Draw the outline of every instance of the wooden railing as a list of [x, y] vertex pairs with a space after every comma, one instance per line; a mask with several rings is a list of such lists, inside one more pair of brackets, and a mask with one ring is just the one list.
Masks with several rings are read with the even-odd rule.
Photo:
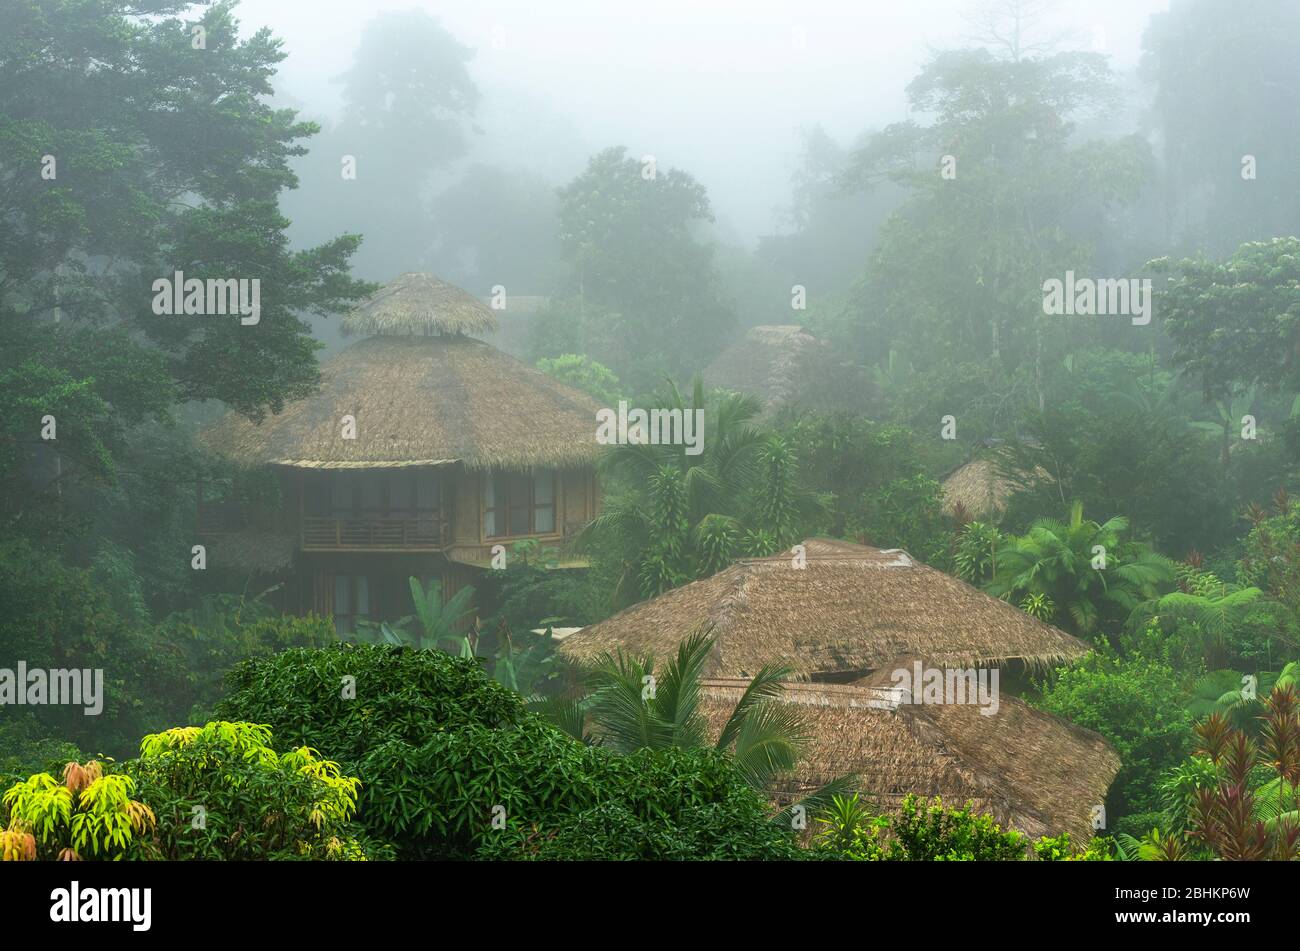
[[447, 526], [438, 513], [404, 517], [398, 516], [350, 517], [303, 516], [300, 548], [306, 550], [363, 550], [368, 549], [417, 550], [440, 550], [446, 546]]

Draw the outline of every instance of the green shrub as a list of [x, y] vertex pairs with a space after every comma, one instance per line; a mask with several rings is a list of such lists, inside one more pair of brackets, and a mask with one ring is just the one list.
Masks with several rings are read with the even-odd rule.
[[1042, 861], [1113, 861], [1111, 841], [1106, 837], [1093, 837], [1083, 849], [1074, 848], [1068, 832], [1056, 837], [1041, 837], [1033, 846], [1036, 857]]
[[[674, 858], [733, 857], [784, 857], [795, 853], [791, 834], [770, 823], [765, 800], [748, 788], [724, 754], [695, 750], [643, 751], [624, 756], [607, 749], [586, 746], [525, 711], [522, 699], [488, 677], [476, 661], [394, 646], [337, 644], [322, 650], [294, 650], [241, 665], [231, 674], [232, 693], [218, 706], [223, 714], [270, 724], [278, 748], [309, 743], [361, 778], [357, 818], [375, 838], [394, 843], [402, 857], [471, 857], [478, 853], [495, 858], [594, 858], [634, 850], [641, 857]], [[591, 841], [573, 831], [579, 818], [598, 807], [639, 829], [635, 842], [621, 842], [616, 828]], [[344, 699], [343, 678], [355, 677], [356, 699]], [[602, 821], [595, 812], [581, 821], [588, 831]]]
[[643, 750], [624, 756], [593, 748], [589, 774], [585, 779], [586, 790], [597, 799], [593, 805], [578, 809], [573, 802], [561, 802], [562, 810], [548, 817], [519, 814], [508, 820], [505, 829], [489, 829], [480, 836], [476, 857], [486, 859], [564, 860], [776, 860], [802, 857], [790, 829], [771, 820], [764, 800], [744, 783], [726, 757], [712, 750]]
[[771, 822], [763, 798], [748, 788], [725, 755], [705, 750], [643, 750], [627, 755], [582, 744], [531, 716], [519, 725], [504, 729], [471, 728], [438, 734], [420, 748], [398, 741], [383, 745], [361, 763], [362, 776], [370, 777], [362, 793], [363, 814], [372, 833], [402, 845], [408, 854], [425, 857], [588, 859], [633, 857], [656, 859], [788, 857], [795, 853], [791, 835]]
[[62, 782], [49, 773], [38, 773], [9, 787], [0, 800], [0, 857], [5, 861], [40, 860], [121, 859], [154, 829], [155, 819], [148, 805], [133, 797], [136, 785], [131, 775], [106, 773], [101, 762], [91, 761], [83, 765], [70, 761], [63, 771]]
[[124, 765], [141, 800], [148, 805], [157, 821], [152, 835], [138, 842], [138, 858], [178, 860], [353, 859], [373, 854], [386, 857], [392, 853], [357, 838], [351, 818], [355, 809], [359, 780], [343, 774], [338, 765], [305, 746], [279, 754], [270, 748], [270, 729], [250, 723], [211, 722], [203, 727], [176, 728], [143, 738], [140, 758]]
[[904, 799], [897, 814], [891, 819], [889, 830], [891, 834], [885, 857], [890, 860], [923, 861], [1008, 861], [1024, 858], [1027, 843], [1022, 834], [1014, 830], [1002, 830], [991, 816], [972, 812], [969, 802], [961, 809], [946, 809], [938, 797], [928, 804], [921, 798], [909, 793]]
[[441, 651], [385, 645], [335, 643], [323, 649], [292, 649], [270, 657], [242, 662], [227, 675], [228, 693], [216, 707], [219, 717], [269, 724], [278, 750], [307, 743], [351, 769], [374, 750], [395, 739], [418, 747], [440, 733], [473, 725], [496, 727], [518, 723], [526, 716], [522, 698], [486, 676], [477, 661], [453, 657]]
[[1163, 772], [1181, 762], [1191, 752], [1192, 742], [1187, 692], [1180, 686], [1178, 674], [1167, 664], [1137, 654], [1125, 659], [1093, 651], [1072, 667], [1059, 670], [1056, 679], [1044, 688], [1038, 707], [1101, 734], [1113, 744], [1123, 763], [1107, 798], [1107, 813], [1116, 820], [1128, 814], [1156, 812], [1161, 809], [1158, 781]]
[[822, 857], [874, 861], [1014, 861], [1026, 858], [1027, 839], [1016, 830], [1003, 830], [990, 815], [973, 812], [969, 802], [961, 809], [946, 808], [937, 796], [932, 802], [909, 793], [893, 815], [875, 816], [853, 796], [846, 800], [837, 797], [817, 821], [824, 827], [814, 841], [814, 848]]

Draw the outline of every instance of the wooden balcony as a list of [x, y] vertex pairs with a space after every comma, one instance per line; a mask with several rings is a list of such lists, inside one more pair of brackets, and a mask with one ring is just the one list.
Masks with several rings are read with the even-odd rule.
[[437, 513], [416, 516], [333, 517], [329, 516], [302, 516], [301, 547], [303, 551], [361, 551], [372, 550], [395, 551], [441, 551], [448, 543], [449, 527]]

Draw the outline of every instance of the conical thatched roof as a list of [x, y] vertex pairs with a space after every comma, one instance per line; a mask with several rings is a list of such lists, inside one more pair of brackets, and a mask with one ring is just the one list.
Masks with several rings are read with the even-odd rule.
[[460, 288], [427, 274], [411, 272], [399, 276], [382, 287], [343, 319], [341, 328], [344, 335], [486, 334], [498, 331], [498, 322], [491, 310], [475, 297]]
[[717, 642], [704, 675], [716, 677], [751, 677], [766, 663], [779, 662], [791, 666], [797, 676], [873, 670], [903, 654], [917, 653], [940, 665], [996, 665], [1016, 659], [1034, 667], [1055, 664], [1088, 652], [1083, 642], [953, 577], [917, 562], [899, 550], [887, 551], [835, 540], [805, 540], [806, 568], [793, 568], [791, 554], [744, 560], [707, 579], [693, 582], [631, 607], [568, 638], [559, 650], [577, 661], [614, 650], [667, 658], [690, 632], [704, 624], [713, 624]]
[[[320, 390], [258, 424], [231, 412], [203, 433], [204, 442], [214, 451], [248, 464], [270, 463], [311, 468], [356, 468], [446, 464], [459, 461], [472, 468], [558, 467], [593, 463], [599, 448], [595, 440], [597, 403], [587, 395], [502, 353], [484, 342], [465, 336], [404, 337], [376, 336], [355, 343], [323, 363]], [[356, 418], [356, 439], [342, 439], [342, 420], [347, 414]]]
[[[796, 774], [778, 789], [778, 799], [791, 802], [836, 777], [852, 773], [859, 777], [859, 789], [875, 797], [877, 809], [891, 812], [906, 793], [942, 797], [946, 804], [959, 807], [970, 799], [975, 808], [1033, 837], [1069, 832], [1076, 842], [1085, 842], [1092, 836], [1091, 810], [1102, 802], [1121, 762], [1103, 737], [1040, 711], [1002, 692], [997, 713], [985, 716], [976, 705], [891, 704], [891, 693], [871, 686], [797, 683], [786, 685], [778, 699], [802, 707], [810, 730]], [[703, 683], [701, 708], [715, 737], [742, 693], [747, 680], [714, 680]], [[898, 658], [886, 667], [908, 666], [909, 658]]]

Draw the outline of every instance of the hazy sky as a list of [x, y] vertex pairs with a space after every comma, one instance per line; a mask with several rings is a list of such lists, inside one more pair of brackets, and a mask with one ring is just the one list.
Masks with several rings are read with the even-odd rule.
[[[969, 45], [971, 0], [615, 0], [243, 0], [238, 11], [246, 32], [265, 24], [285, 40], [288, 54], [277, 83], [313, 115], [332, 117], [339, 105], [339, 86], [329, 81], [348, 66], [362, 26], [379, 10], [421, 8], [435, 16], [463, 43], [478, 50], [469, 69], [484, 93], [482, 154], [500, 164], [525, 164], [551, 179], [566, 179], [578, 171], [585, 156], [610, 144], [626, 145], [634, 155], [654, 154], [661, 165], [682, 166], [706, 184], [720, 222], [748, 241], [775, 228], [773, 209], [787, 200], [799, 128], [819, 124], [843, 143], [865, 129], [904, 117], [904, 89], [932, 49]], [[1142, 32], [1150, 14], [1168, 9], [1169, 0], [1063, 0], [1047, 33], [1071, 32], [1065, 47], [1105, 49], [1117, 69], [1127, 70], [1137, 63]]]

